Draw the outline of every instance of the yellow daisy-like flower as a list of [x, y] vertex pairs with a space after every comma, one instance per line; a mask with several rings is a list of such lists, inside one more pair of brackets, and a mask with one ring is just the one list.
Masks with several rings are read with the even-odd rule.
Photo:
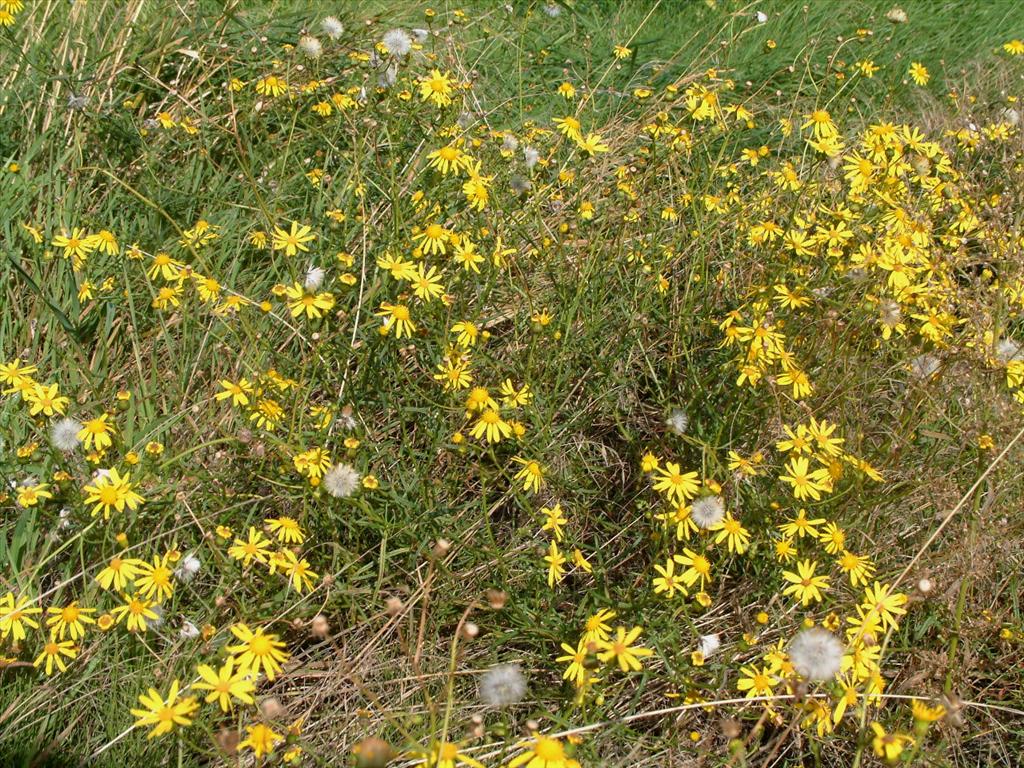
[[99, 453], [112, 445], [113, 425], [107, 422], [109, 414], [104, 413], [98, 417], [84, 422], [81, 430], [77, 433], [77, 437], [84, 445], [86, 449], [95, 448]]
[[209, 691], [205, 698], [206, 703], [217, 702], [222, 711], [227, 712], [233, 707], [233, 698], [245, 704], [254, 704], [255, 685], [250, 674], [235, 668], [235, 659], [230, 656], [218, 671], [207, 665], [199, 665], [196, 671], [202, 680], [192, 685], [196, 690]]
[[42, 651], [34, 661], [33, 666], [37, 668], [45, 664], [45, 675], [52, 676], [55, 665], [60, 672], [66, 671], [67, 665], [65, 658], [74, 660], [79, 650], [71, 640], [61, 642], [51, 638], [44, 646]]
[[286, 231], [276, 226], [274, 227], [272, 245], [273, 250], [284, 250], [286, 256], [294, 256], [299, 252], [308, 252], [309, 248], [306, 244], [316, 239], [316, 235], [311, 233], [311, 227], [292, 221], [290, 225], [290, 230]]
[[473, 437], [479, 439], [485, 436], [488, 443], [498, 443], [504, 438], [509, 438], [512, 434], [512, 426], [502, 418], [499, 410], [494, 408], [486, 408], [480, 415], [478, 420], [471, 429], [470, 433]]
[[301, 544], [305, 540], [305, 536], [298, 523], [295, 519], [287, 516], [283, 516], [276, 518], [269, 518], [265, 520], [266, 524], [282, 543], [289, 544]]
[[25, 626], [38, 630], [38, 623], [31, 617], [42, 612], [42, 608], [32, 605], [33, 601], [25, 595], [15, 597], [14, 593], [9, 592], [0, 599], [0, 639], [11, 637], [14, 643], [19, 643], [26, 638]]
[[823, 598], [823, 590], [827, 589], [829, 582], [828, 576], [815, 575], [817, 563], [810, 560], [802, 560], [797, 563], [797, 572], [783, 571], [783, 578], [791, 584], [783, 590], [783, 594], [796, 596], [805, 607], [812, 602], [820, 602]]
[[511, 760], [507, 768], [580, 768], [579, 762], [565, 755], [565, 749], [563, 743], [555, 738], [538, 735], [533, 741], [525, 742], [518, 745], [526, 751]]
[[425, 102], [429, 101], [442, 108], [452, 103], [453, 83], [447, 73], [442, 74], [439, 70], [433, 69], [429, 75], [420, 79], [419, 84], [421, 100]]
[[654, 490], [664, 495], [671, 503], [682, 504], [696, 495], [700, 485], [696, 472], [683, 473], [678, 464], [667, 461], [665, 467], [655, 469], [657, 474], [654, 483]]
[[123, 512], [126, 508], [133, 511], [146, 501], [142, 496], [135, 492], [131, 483], [130, 472], [121, 477], [116, 468], [111, 468], [97, 478], [92, 485], [85, 486], [83, 490], [87, 495], [85, 501], [87, 505], [94, 505], [91, 512], [94, 517], [102, 511], [105, 520], [109, 521], [112, 511]]
[[265, 633], [262, 628], [251, 630], [244, 622], [231, 626], [230, 631], [241, 643], [225, 647], [228, 653], [234, 654], [240, 672], [264, 673], [269, 680], [273, 680], [282, 669], [281, 664], [288, 659], [288, 653], [282, 650], [286, 645], [279, 640], [277, 635]]
[[601, 643], [602, 650], [598, 655], [598, 659], [605, 663], [613, 661], [617, 663], [622, 672], [639, 671], [643, 668], [639, 658], [651, 656], [654, 652], [648, 648], [634, 645], [642, 631], [642, 627], [636, 626], [627, 631], [623, 626], [616, 629], [615, 637]]
[[165, 699], [156, 689], [150, 688], [148, 692], [139, 696], [139, 701], [142, 707], [137, 709], [131, 709], [131, 714], [136, 717], [135, 727], [155, 726], [146, 737], [150, 738], [168, 733], [177, 728], [191, 725], [191, 716], [199, 706], [194, 697], [179, 698], [180, 682], [175, 678]]
[[77, 641], [85, 635], [85, 625], [94, 624], [95, 620], [89, 615], [95, 612], [96, 608], [83, 608], [78, 605], [78, 601], [73, 601], [64, 607], [52, 606], [48, 607], [46, 625], [50, 628], [51, 638], [59, 641], [64, 639], [66, 633], [72, 641]]

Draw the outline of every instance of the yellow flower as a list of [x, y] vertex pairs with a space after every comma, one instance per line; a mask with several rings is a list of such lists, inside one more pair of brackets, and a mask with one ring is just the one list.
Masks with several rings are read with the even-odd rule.
[[445, 290], [439, 279], [440, 275], [435, 267], [424, 268], [423, 263], [416, 264], [414, 273], [410, 280], [414, 293], [419, 299], [426, 301], [441, 297]]
[[537, 735], [532, 742], [524, 742], [518, 745], [527, 751], [513, 759], [508, 763], [508, 768], [580, 768], [580, 764], [576, 760], [566, 756], [563, 744], [558, 739]]
[[77, 655], [78, 649], [71, 640], [60, 642], [52, 638], [44, 644], [43, 650], [33, 663], [34, 667], [39, 668], [45, 661], [45, 672], [47, 676], [52, 675], [54, 666], [61, 672], [66, 671], [66, 663], [64, 658], [74, 659]]
[[273, 97], [275, 98], [284, 94], [288, 89], [288, 84], [284, 79], [276, 75], [268, 75], [258, 80], [255, 87], [258, 94]]
[[814, 574], [818, 563], [810, 560], [802, 560], [797, 563], [797, 572], [783, 571], [783, 578], [791, 584], [783, 590], [783, 594], [793, 594], [800, 600], [802, 605], [806, 606], [813, 601], [818, 602], [823, 599], [822, 590], [827, 589], [829, 580], [827, 576], [819, 576]]
[[281, 664], [289, 657], [283, 649], [286, 645], [278, 639], [277, 635], [264, 633], [262, 627], [252, 631], [245, 623], [238, 623], [229, 629], [241, 643], [224, 647], [227, 652], [235, 655], [241, 673], [251, 672], [258, 675], [262, 671], [270, 681], [282, 670]]
[[109, 414], [105, 413], [96, 418], [83, 423], [83, 427], [77, 434], [77, 438], [83, 443], [86, 449], [95, 447], [96, 451], [102, 451], [113, 444], [111, 436], [114, 430], [113, 426], [107, 422]]
[[585, 624], [583, 639], [587, 642], [599, 642], [604, 641], [610, 638], [611, 628], [607, 622], [616, 617], [616, 612], [609, 609], [602, 608], [588, 618]]
[[481, 413], [477, 421], [470, 431], [471, 436], [478, 439], [485, 437], [488, 443], [496, 443], [505, 438], [509, 438], [512, 434], [512, 428], [508, 422], [503, 419], [498, 408], [486, 408]]
[[552, 540], [549, 546], [548, 553], [543, 559], [548, 565], [547, 584], [552, 588], [556, 582], [560, 582], [564, 578], [565, 570], [564, 566], [567, 561], [558, 548], [556, 541]]
[[563, 118], [554, 118], [553, 120], [559, 132], [574, 142], [578, 142], [582, 141], [582, 127], [579, 121], [570, 115]]
[[816, 139], [827, 139], [836, 137], [838, 134], [838, 130], [832, 120], [831, 116], [826, 110], [818, 109], [804, 116], [807, 121], [800, 127], [805, 128], [811, 128]]
[[819, 534], [816, 527], [826, 522], [824, 518], [808, 519], [806, 509], [800, 508], [797, 515], [779, 527], [782, 533], [787, 537], [803, 538], [805, 536], [809, 536], [813, 538], [817, 538]]
[[542, 527], [542, 531], [552, 531], [555, 541], [561, 541], [563, 537], [563, 532], [562, 527], [567, 521], [568, 518], [564, 517], [562, 509], [558, 502], [552, 507], [542, 507], [540, 510], [541, 514], [547, 517]]
[[737, 689], [741, 692], [745, 691], [748, 698], [772, 695], [773, 687], [780, 681], [772, 674], [767, 667], [763, 666], [759, 669], [754, 665], [740, 667], [741, 678], [737, 681]]
[[604, 153], [609, 151], [609, 147], [603, 141], [600, 135], [595, 133], [590, 133], [584, 138], [577, 139], [577, 144], [583, 151], [592, 156], [598, 153]]
[[64, 233], [54, 238], [52, 246], [63, 249], [63, 257], [71, 260], [76, 269], [82, 265], [89, 255], [96, 247], [97, 243], [87, 235], [83, 228], [74, 227], [70, 234]]
[[544, 479], [544, 471], [540, 463], [534, 460], [529, 460], [516, 456], [511, 460], [523, 467], [514, 476], [514, 480], [519, 481], [523, 483], [523, 490], [527, 492], [537, 493], [543, 485]]
[[827, 481], [828, 473], [826, 469], [821, 468], [814, 470], [809, 470], [809, 460], [805, 457], [794, 457], [786, 464], [785, 469], [788, 474], [780, 475], [779, 480], [792, 486], [793, 496], [799, 500], [809, 498], [820, 500], [822, 491], [827, 491], [828, 487]]
[[435, 743], [430, 752], [426, 754], [426, 765], [430, 768], [455, 768], [459, 765], [465, 765], [471, 768], [484, 768], [484, 764], [462, 753], [457, 744], [449, 742]]
[[389, 333], [393, 327], [395, 331], [395, 338], [400, 339], [404, 336], [410, 338], [416, 331], [416, 327], [411, 320], [411, 316], [409, 310], [405, 305], [382, 302], [380, 310], [375, 314], [385, 319], [382, 328], [382, 333]]
[[430, 152], [427, 157], [429, 167], [437, 169], [444, 177], [452, 173], [457, 173], [466, 168], [471, 159], [457, 144], [450, 144], [437, 150]]
[[673, 559], [677, 564], [686, 566], [686, 570], [680, 575], [686, 586], [692, 586], [699, 581], [702, 591], [711, 577], [711, 562], [705, 555], [699, 554], [688, 548], [684, 548], [683, 555], [673, 555]]
[[42, 500], [53, 498], [53, 494], [48, 491], [48, 484], [34, 484], [32, 485], [19, 486], [17, 489], [17, 504], [24, 508], [35, 506]]
[[872, 586], [867, 588], [861, 605], [866, 611], [871, 612], [878, 616], [883, 625], [896, 629], [897, 625], [896, 617], [906, 614], [905, 604], [909, 601], [905, 594], [893, 592], [891, 585], [881, 585], [876, 581]]
[[170, 732], [177, 727], [185, 727], [191, 725], [191, 716], [199, 706], [194, 697], [190, 697], [179, 699], [179, 682], [176, 678], [171, 684], [167, 697], [163, 698], [155, 689], [150, 688], [147, 693], [139, 695], [140, 709], [132, 709], [130, 713], [136, 717], [135, 727], [155, 726], [146, 737], [150, 738]]
[[193, 684], [194, 689], [209, 691], [205, 699], [206, 703], [218, 702], [222, 711], [227, 712], [233, 707], [232, 697], [245, 704], [254, 704], [254, 699], [252, 695], [255, 691], [255, 684], [248, 672], [244, 672], [235, 669], [235, 658], [229, 657], [221, 668], [216, 671], [208, 665], [199, 665], [196, 671], [202, 680]]
[[588, 561], [579, 548], [574, 548], [572, 558], [573, 563], [580, 569], [588, 573], [593, 573], [593, 565]]
[[286, 256], [294, 256], [299, 252], [308, 252], [309, 248], [306, 244], [316, 239], [316, 235], [311, 233], [311, 227], [292, 221], [288, 232], [278, 227], [274, 226], [272, 245], [272, 250], [284, 250]]
[[282, 543], [289, 544], [299, 544], [303, 543], [305, 536], [296, 520], [287, 516], [282, 516], [277, 518], [269, 518], [265, 520], [266, 524]]
[[9, 592], [0, 599], [0, 639], [5, 639], [11, 635], [14, 644], [19, 643], [26, 638], [25, 626], [38, 630], [38, 623], [31, 616], [42, 613], [42, 608], [33, 605], [31, 599], [24, 595], [15, 597], [13, 593]]
[[448, 73], [442, 74], [438, 69], [433, 69], [428, 76], [419, 79], [420, 96], [422, 101], [429, 101], [440, 107], [449, 105], [452, 100], [453, 84]]
[[221, 379], [220, 384], [221, 391], [214, 395], [214, 399], [221, 400], [225, 400], [230, 396], [232, 406], [248, 406], [249, 402], [249, 396], [253, 391], [253, 386], [247, 379], [239, 379], [238, 383], [225, 379]]
[[296, 282], [290, 287], [285, 289], [291, 316], [298, 317], [304, 314], [309, 319], [318, 319], [333, 308], [335, 301], [333, 294], [326, 292], [312, 293], [307, 291], [300, 283]]
[[616, 630], [615, 638], [600, 642], [600, 646], [603, 650], [598, 654], [598, 658], [603, 664], [615, 660], [622, 672], [639, 671], [643, 668], [639, 659], [653, 655], [653, 650], [640, 646], [633, 645], [639, 637], [642, 631], [641, 627], [635, 626], [627, 632], [625, 628], [620, 626]]
[[126, 619], [127, 630], [131, 631], [146, 632], [148, 626], [147, 622], [158, 621], [161, 616], [152, 610], [153, 602], [135, 594], [124, 596], [124, 604], [115, 607], [111, 612], [117, 624]]
[[726, 512], [724, 518], [709, 529], [718, 532], [715, 538], [715, 543], [721, 543], [726, 540], [730, 552], [734, 551], [738, 554], [743, 554], [749, 545], [750, 535], [740, 522], [734, 518], [731, 512]]
[[[452, 241], [452, 233], [439, 224], [431, 223], [413, 237], [414, 241], [425, 255], [445, 255], [447, 251], [447, 244]], [[415, 266], [411, 266], [403, 271], [403, 279], [413, 279], [417, 271]]]
[[173, 572], [168, 565], [170, 554], [165, 554], [162, 558], [154, 555], [152, 564], [144, 562], [139, 566], [139, 575], [136, 581], [136, 587], [145, 598], [153, 598], [156, 602], [160, 602], [171, 597], [174, 589], [173, 580]]
[[585, 667], [585, 663], [590, 652], [590, 642], [584, 637], [579, 640], [576, 649], [565, 643], [561, 643], [560, 647], [568, 654], [555, 658], [558, 663], [569, 663], [563, 674], [563, 679], [573, 682], [580, 687], [586, 679], [588, 671]]
[[64, 607], [50, 606], [47, 610], [48, 618], [45, 624], [50, 628], [51, 638], [62, 641], [66, 632], [73, 641], [77, 641], [85, 635], [85, 624], [94, 624], [95, 620], [88, 614], [95, 613], [96, 608], [83, 608], [78, 605], [78, 601], [73, 601]]
[[60, 396], [57, 383], [46, 385], [35, 383], [32, 388], [24, 392], [25, 399], [30, 405], [30, 415], [34, 416], [40, 414], [46, 416], [63, 415], [69, 402], [69, 398]]
[[666, 462], [665, 469], [658, 468], [656, 478], [654, 482], [654, 490], [664, 494], [671, 503], [681, 504], [695, 496], [699, 488], [698, 476], [696, 472], [682, 473], [679, 465], [672, 462]]
[[649, 473], [658, 469], [660, 463], [658, 457], [648, 450], [641, 458], [641, 470], [645, 473]]
[[872, 747], [876, 756], [890, 762], [897, 761], [906, 746], [913, 743], [913, 739], [905, 735], [887, 733], [883, 727], [876, 722], [872, 722], [870, 726], [874, 734], [872, 741]]
[[848, 551], [844, 550], [837, 563], [841, 570], [849, 576], [852, 586], [857, 586], [861, 584], [867, 585], [867, 579], [873, 575], [875, 567], [868, 556], [860, 556]]
[[652, 584], [655, 594], [664, 594], [667, 599], [672, 599], [675, 595], [678, 592], [684, 596], [688, 594], [685, 584], [681, 576], [675, 573], [675, 561], [670, 558], [666, 562], [665, 567], [655, 563], [654, 568], [659, 575], [653, 578]]
[[912, 80], [919, 86], [923, 86], [927, 84], [930, 78], [930, 75], [927, 69], [919, 62], [913, 62], [909, 68], [908, 73]]
[[929, 723], [934, 722], [942, 718], [946, 713], [945, 707], [941, 704], [928, 705], [925, 701], [918, 699], [914, 699], [911, 703], [912, 715], [915, 721], [919, 723]]
[[85, 503], [94, 505], [91, 512], [94, 517], [102, 511], [104, 516], [104, 520], [109, 520], [112, 510], [122, 512], [125, 508], [134, 511], [145, 502], [144, 498], [134, 491], [130, 479], [130, 472], [121, 477], [116, 468], [111, 468], [97, 478], [92, 485], [85, 486], [83, 490], [87, 495]]
[[271, 564], [271, 573], [277, 568], [281, 570], [287, 577], [291, 586], [300, 594], [304, 591], [309, 591], [316, 582], [318, 574], [312, 571], [309, 563], [305, 558], [300, 559], [291, 549], [285, 549], [280, 552], [281, 559]]
[[1019, 39], [1013, 39], [1003, 44], [1002, 48], [1004, 51], [1012, 56], [1016, 56], [1024, 54], [1024, 42]]
[[144, 561], [132, 558], [121, 558], [116, 556], [109, 561], [108, 565], [97, 574], [96, 580], [104, 590], [123, 591], [128, 584], [134, 581], [135, 577], [141, 572], [141, 568], [145, 565]]

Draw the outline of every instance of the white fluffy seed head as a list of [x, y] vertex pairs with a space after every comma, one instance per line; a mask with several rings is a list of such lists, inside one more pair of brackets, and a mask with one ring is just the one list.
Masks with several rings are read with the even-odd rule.
[[188, 620], [184, 620], [180, 629], [180, 636], [185, 639], [193, 639], [199, 636], [200, 631], [195, 624]]
[[413, 37], [417, 43], [421, 44], [425, 43], [428, 38], [429, 34], [429, 30], [421, 28], [415, 28], [411, 30], [411, 32]]
[[1004, 363], [1008, 363], [1015, 360], [1020, 360], [1024, 356], [1024, 352], [1020, 343], [1012, 339], [1006, 338], [1002, 338], [997, 343], [995, 348], [996, 356]]
[[80, 442], [77, 436], [83, 427], [81, 423], [72, 418], [63, 418], [54, 424], [51, 430], [51, 441], [55, 447], [64, 452], [70, 452], [75, 450], [79, 447]]
[[539, 160], [540, 158], [540, 153], [535, 149], [531, 147], [525, 147], [523, 152], [526, 165], [529, 169], [533, 169]]
[[679, 408], [672, 410], [666, 419], [665, 423], [669, 430], [675, 434], [680, 436], [685, 434], [689, 424], [689, 420], [687, 414]]
[[799, 631], [790, 644], [789, 655], [795, 669], [803, 678], [814, 681], [830, 681], [840, 670], [844, 649], [842, 642], [830, 632], [822, 628], [814, 627]]
[[351, 465], [340, 463], [333, 466], [324, 476], [322, 484], [326, 491], [335, 498], [345, 498], [351, 496], [358, 488], [360, 484], [360, 475]]
[[519, 195], [525, 194], [530, 190], [532, 185], [529, 180], [519, 175], [513, 175], [510, 179], [509, 184], [514, 194]]
[[903, 319], [901, 308], [897, 302], [891, 299], [885, 299], [880, 302], [879, 307], [881, 322], [889, 328], [894, 329]]
[[412, 39], [404, 29], [396, 28], [385, 33], [382, 39], [384, 45], [392, 56], [400, 58], [405, 56], [411, 51], [412, 43]]
[[718, 634], [701, 635], [698, 646], [698, 650], [706, 660], [719, 650], [721, 644]]
[[311, 265], [307, 271], [304, 282], [304, 287], [306, 291], [311, 292], [316, 291], [321, 287], [326, 273], [323, 268]]
[[305, 35], [300, 38], [298, 46], [303, 55], [310, 59], [318, 59], [322, 54], [323, 50], [321, 42], [317, 38], [310, 35]]
[[510, 152], [515, 151], [519, 145], [518, 139], [513, 134], [505, 134], [502, 143], [502, 149]]
[[527, 684], [519, 664], [504, 664], [488, 670], [480, 679], [480, 698], [486, 705], [501, 707], [512, 705], [521, 701], [526, 692]]
[[549, 3], [543, 6], [543, 10], [545, 14], [552, 18], [560, 17], [561, 11], [561, 7], [555, 3]]
[[894, 6], [886, 14], [886, 18], [891, 22], [895, 24], [900, 24], [908, 22], [908, 15], [902, 8]]
[[345, 29], [343, 25], [336, 17], [330, 16], [325, 18], [321, 22], [321, 29], [324, 35], [333, 40], [339, 39]]
[[921, 380], [925, 380], [929, 379], [939, 370], [940, 362], [935, 356], [926, 353], [916, 357], [910, 361], [910, 366], [911, 372], [914, 377]]
[[181, 560], [175, 572], [176, 577], [183, 582], [191, 581], [199, 572], [201, 568], [201, 561], [193, 554], [186, 554]]
[[395, 84], [397, 80], [398, 70], [398, 63], [392, 60], [388, 65], [381, 70], [378, 76], [378, 86], [382, 88], [389, 88]]
[[690, 515], [695, 524], [703, 529], [709, 529], [724, 518], [725, 510], [724, 500], [719, 495], [709, 495], [698, 498], [692, 503]]

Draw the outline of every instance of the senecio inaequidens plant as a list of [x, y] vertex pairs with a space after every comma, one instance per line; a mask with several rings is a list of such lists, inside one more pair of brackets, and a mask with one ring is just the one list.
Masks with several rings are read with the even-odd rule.
[[[955, 694], [996, 697], [997, 673], [960, 674], [961, 637], [976, 630], [974, 656], [1019, 660], [1024, 635], [997, 567], [958, 576], [931, 549], [951, 534], [994, 550], [1020, 526], [972, 495], [983, 477], [1007, 510], [1022, 490], [995, 470], [1015, 446], [1024, 398], [1024, 239], [1014, 219], [1024, 162], [1017, 95], [1021, 40], [993, 42], [985, 59], [1006, 85], [998, 98], [978, 99], [923, 51], [886, 57], [892, 36], [913, 29], [914, 9], [888, 9], [829, 48], [818, 38], [782, 76], [754, 82], [728, 52], [750, 44], [769, 57], [795, 33], [768, 7], [727, 15], [735, 35], [694, 56], [647, 57], [649, 31], [589, 33], [571, 61], [529, 41], [584, 21], [582, 3], [560, 2], [424, 12], [420, 27], [390, 16], [305, 18], [286, 43], [241, 13], [217, 41], [194, 28], [160, 50], [163, 63], [110, 50], [115, 66], [54, 92], [27, 117], [62, 157], [50, 179], [18, 127], [6, 174], [13, 246], [1, 365], [0, 711], [23, 712], [0, 737], [59, 742], [66, 724], [87, 723], [82, 759], [174, 755], [180, 764], [387, 766], [557, 768], [618, 764], [916, 763], [948, 751], [976, 704]], [[47, 34], [57, 11], [0, 0], [0, 26], [28, 41]], [[486, 48], [515, 39], [520, 70], [509, 80], [485, 63]], [[117, 716], [47, 708], [81, 697], [111, 701]], [[971, 616], [972, 578], [998, 598]], [[686, 12], [726, 21], [711, 0]], [[123, 158], [110, 147], [112, 131], [126, 136]], [[72, 7], [65, 28], [84, 23]]]

